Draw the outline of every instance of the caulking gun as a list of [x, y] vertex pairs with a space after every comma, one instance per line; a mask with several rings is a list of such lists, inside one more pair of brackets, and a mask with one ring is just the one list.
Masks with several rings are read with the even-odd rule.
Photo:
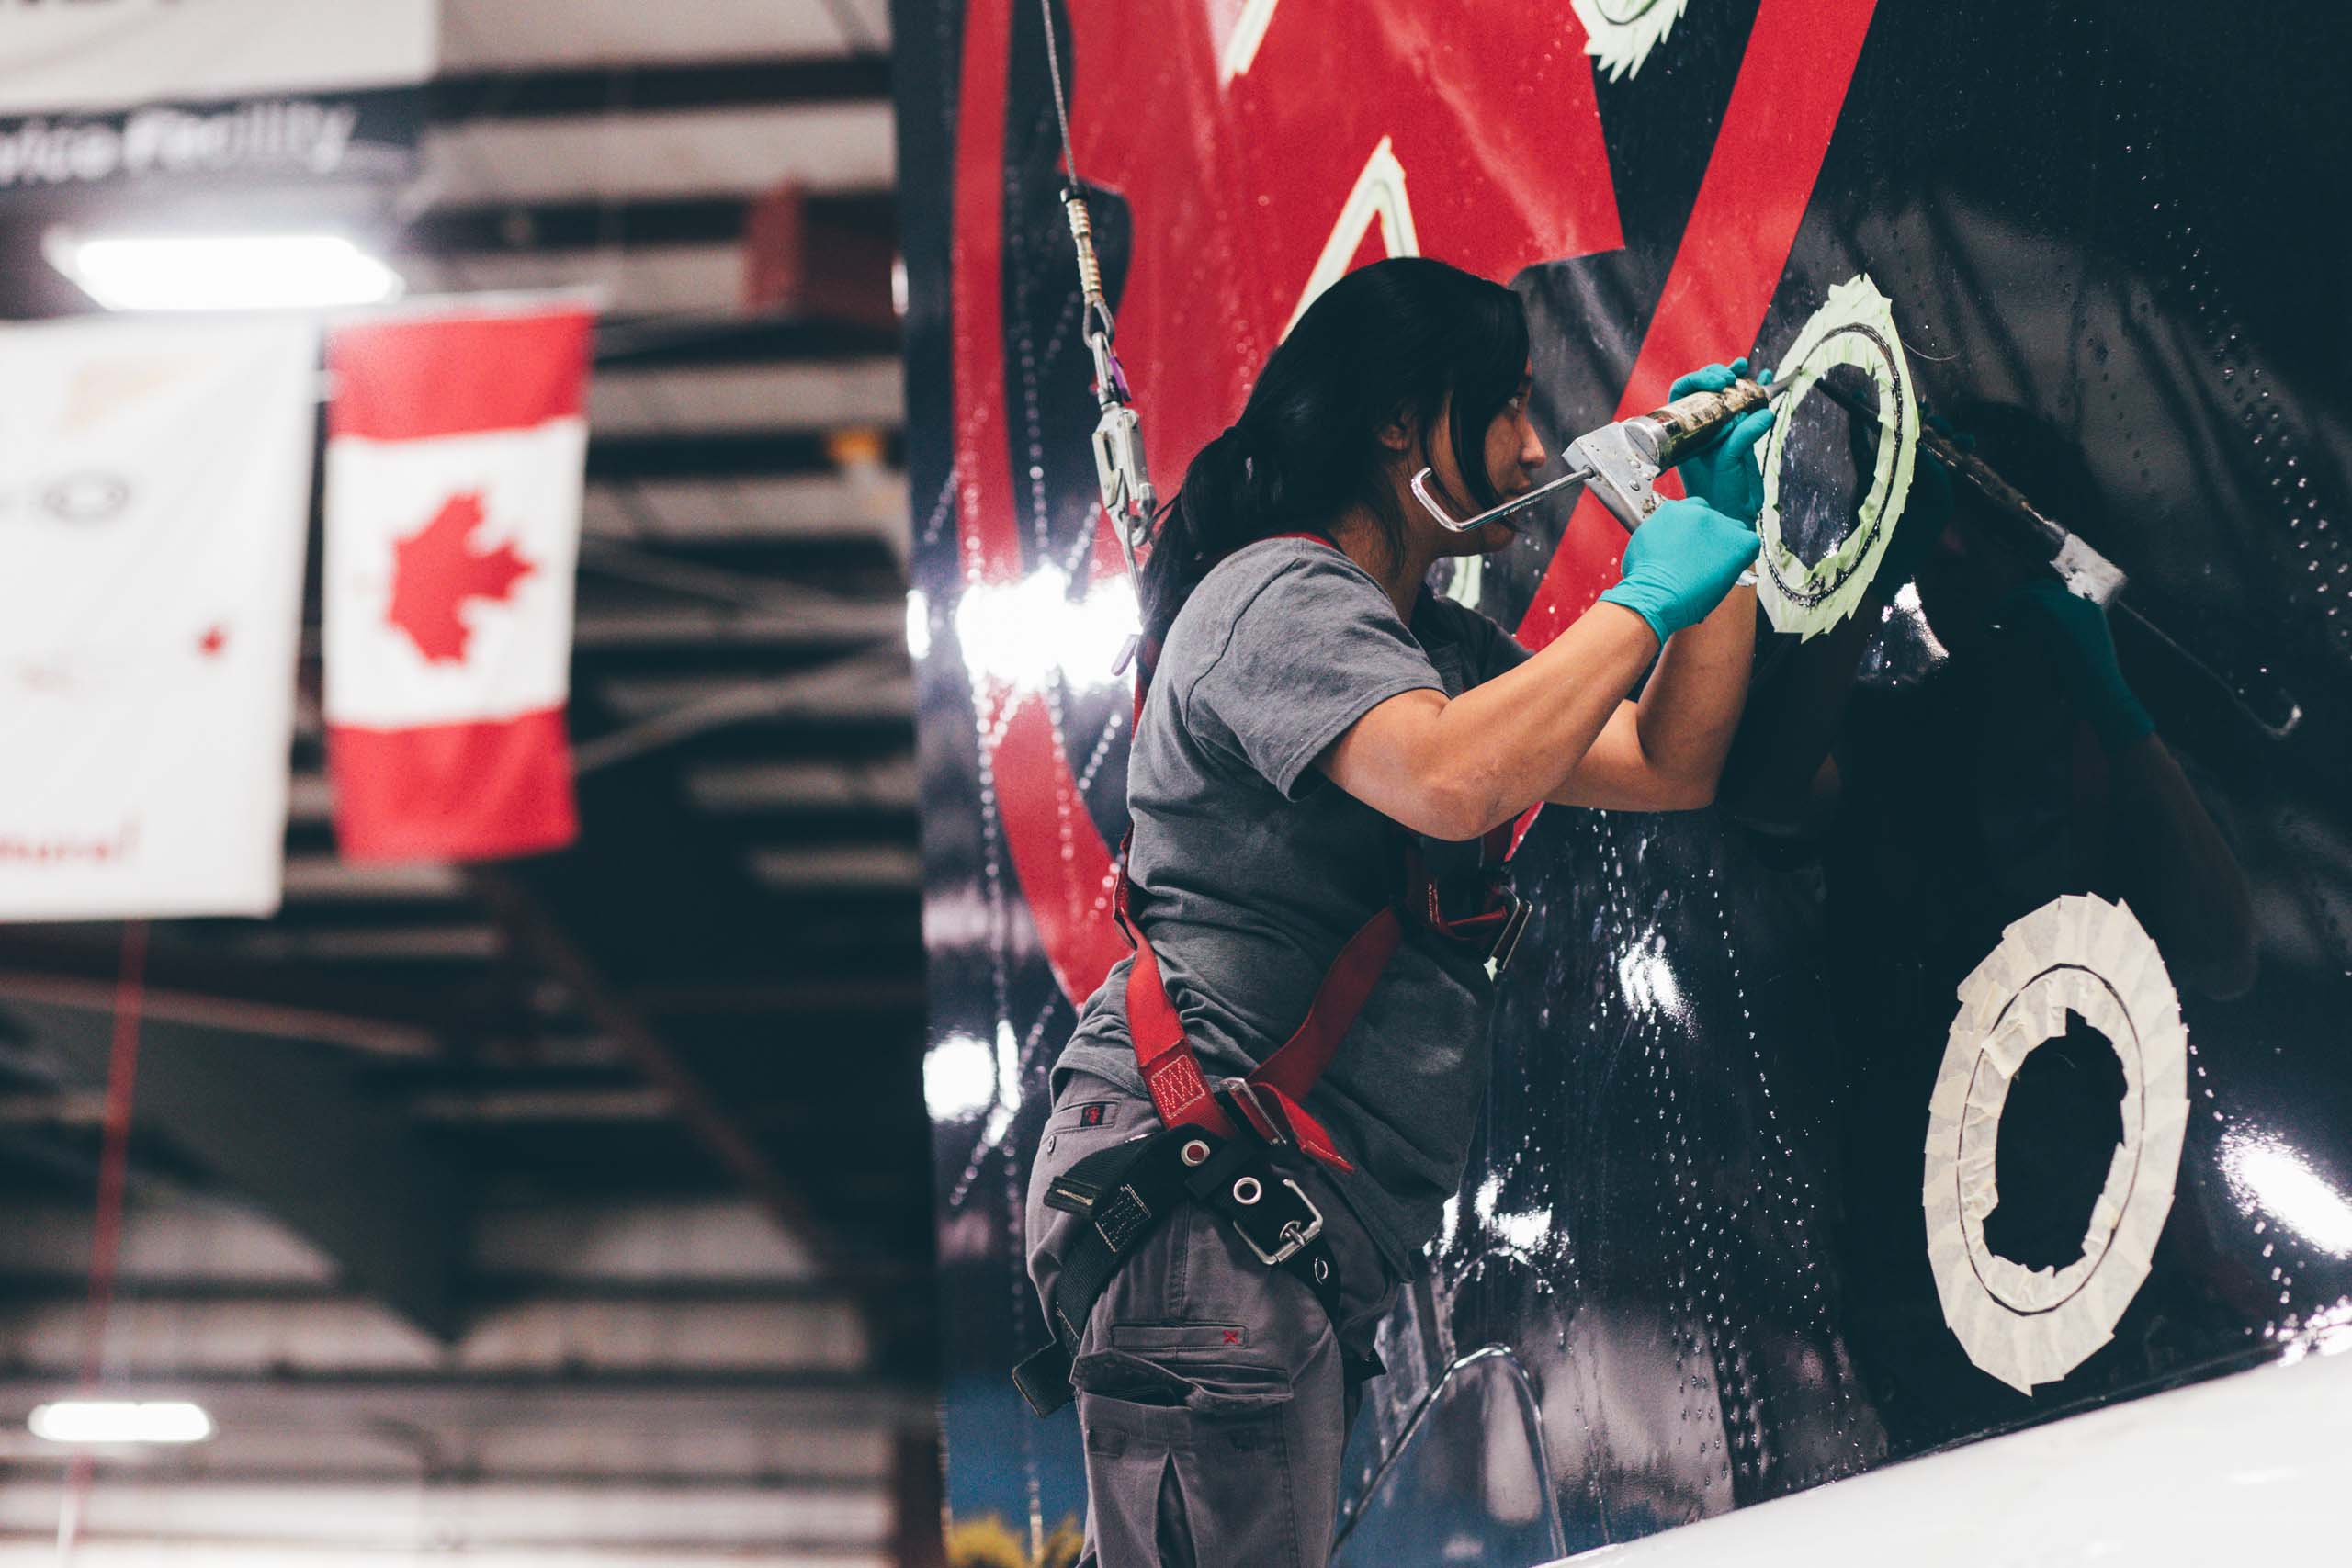
[[[1605, 425], [1568, 444], [1569, 473], [1468, 518], [1455, 518], [1431, 491], [1432, 470], [1425, 466], [1410, 481], [1414, 495], [1437, 522], [1452, 531], [1468, 532], [1510, 516], [1570, 486], [1584, 482], [1630, 531], [1661, 504], [1653, 482], [1722, 423], [1785, 395], [1794, 381], [1767, 387], [1743, 378], [1723, 391], [1693, 393], [1652, 412]], [[1917, 434], [1918, 449], [1991, 503], [1986, 513], [2004, 524], [2012, 541], [2046, 562], [2073, 592], [2127, 615], [2194, 669], [2217, 682], [2236, 708], [2274, 739], [2284, 739], [2298, 728], [2303, 710], [2289, 693], [2266, 681], [2257, 692], [2222, 673], [2120, 598], [2128, 580], [2117, 566], [2041, 511], [1980, 458], [1929, 425]], [[1823, 382], [1819, 387], [1858, 418], [1874, 424], [1878, 414], [1873, 401]]]
[[1467, 519], [1456, 519], [1431, 492], [1432, 469], [1424, 467], [1410, 482], [1414, 495], [1440, 525], [1454, 532], [1469, 532], [1511, 515], [1573, 484], [1584, 483], [1629, 530], [1638, 527], [1662, 502], [1653, 482], [1725, 423], [1782, 396], [1793, 383], [1769, 387], [1743, 378], [1721, 391], [1695, 391], [1650, 412], [1611, 423], [1572, 441], [1566, 451], [1570, 472]]
[[[1720, 392], [1694, 392], [1652, 412], [1605, 425], [1569, 444], [1569, 473], [1467, 519], [1456, 519], [1430, 492], [1431, 470], [1424, 467], [1411, 482], [1415, 496], [1443, 527], [1464, 533], [1511, 515], [1568, 486], [1583, 482], [1630, 531], [1661, 504], [1653, 481], [1726, 421], [1781, 397], [1795, 381], [1767, 387], [1744, 378]], [[2019, 541], [2050, 563], [2074, 592], [2104, 605], [2114, 601], [2126, 583], [2123, 573], [2065, 528], [2051, 520], [1982, 460], [1928, 426], [1917, 436], [1921, 450], [1975, 490], [2018, 529]], [[1819, 388], [1865, 422], [1876, 424], [1875, 404], [1823, 382]]]

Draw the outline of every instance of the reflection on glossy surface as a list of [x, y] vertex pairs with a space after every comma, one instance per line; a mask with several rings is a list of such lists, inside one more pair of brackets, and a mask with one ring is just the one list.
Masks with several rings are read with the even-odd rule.
[[2245, 1211], [2284, 1225], [2310, 1246], [2336, 1258], [2352, 1258], [2352, 1201], [2315, 1170], [2307, 1156], [2291, 1146], [2253, 1130], [2240, 1129], [2224, 1135], [2220, 1150], [2222, 1170]]
[[[1807, 399], [1794, 409], [1785, 446], [1780, 498], [1781, 539], [1806, 567], [1815, 566], [1850, 531], [1853, 516], [1866, 492], [1870, 470], [1864, 457], [1872, 447], [1870, 431], [1836, 397], [1822, 395]], [[1834, 365], [1821, 378], [1825, 388], [1860, 398], [1872, 396], [1871, 383], [1860, 367]]]
[[[1349, 1560], [1516, 1562], [1648, 1535], [1930, 1450], [2352, 1338], [2352, 574], [2346, 318], [2323, 255], [2352, 129], [2311, 116], [2308, 68], [2345, 23], [2313, 0], [2227, 28], [2183, 0], [2135, 10], [1780, 0], [1692, 6], [1623, 80], [1596, 82], [1569, 8], [1510, 8], [1482, 30], [1411, 2], [1343, 27], [1319, 0], [1261, 8], [1085, 0], [1069, 35], [1080, 165], [1162, 483], [1231, 412], [1296, 299], [1365, 161], [1387, 139], [1422, 248], [1519, 280], [1535, 333], [1536, 420], [1554, 440], [1660, 400], [1673, 374], [1747, 351], [1775, 360], [1834, 284], [1866, 270], [1892, 299], [1924, 396], [2002, 477], [2130, 575], [2113, 612], [2067, 596], [2016, 536], [1927, 460], [1858, 614], [1811, 641], [1766, 636], [1739, 742], [1714, 809], [1668, 818], [1547, 811], [1524, 840], [1519, 874], [1539, 912], [1500, 987], [1483, 1130], [1444, 1225], [1383, 1340], [1351, 1452]], [[910, 298], [909, 390], [933, 1043], [929, 1064], [948, 1303], [950, 1508], [1003, 1517], [1035, 1551], [1082, 1503], [1074, 1427], [1025, 1416], [1002, 1371], [1043, 1333], [1021, 1266], [1020, 1199], [1049, 1064], [1119, 942], [1103, 919], [1110, 848], [1123, 829], [1126, 690], [1109, 675], [1133, 615], [1091, 508], [1091, 423], [1035, 5], [902, 0], [898, 38]], [[2159, 949], [2186, 1026], [2188, 1122], [2168, 1217], [2109, 1341], [2029, 1396], [1971, 1362], [1938, 1300], [1921, 1189], [1922, 1139], [1961, 983], [2023, 915], [2082, 894], [2126, 907]], [[2079, 1012], [2019, 1078], [1995, 1137], [1998, 1195], [1985, 1246], [2029, 1272], [2071, 1260], [2118, 1138], [2102, 1032]], [[1623, 539], [1606, 518], [1541, 507], [1460, 592], [1539, 641], [1590, 601]], [[1850, 522], [1858, 447], [1818, 397], [1791, 480], [1804, 551], [1828, 552]], [[1240, 10], [1264, 23], [1243, 71], [1222, 71]], [[1961, 1510], [1988, 1552], [2006, 1541], [1990, 1509]], [[2232, 1460], [2271, 1465], [2258, 1420]]]
[[976, 677], [1015, 694], [1033, 693], [1056, 681], [1092, 688], [1121, 680], [1114, 671], [1124, 648], [1140, 626], [1132, 586], [1120, 578], [1093, 583], [1074, 598], [1068, 580], [1049, 567], [1012, 583], [976, 582], [967, 587], [956, 602], [953, 623], [965, 667]]
[[1418, 1407], [1380, 1462], [1363, 1495], [1347, 1501], [1332, 1562], [1340, 1564], [1542, 1562], [1566, 1551], [1544, 1464], [1543, 1438], [1528, 1382], [1508, 1351], [1496, 1348], [1478, 1351], [1448, 1368], [1434, 1393]]

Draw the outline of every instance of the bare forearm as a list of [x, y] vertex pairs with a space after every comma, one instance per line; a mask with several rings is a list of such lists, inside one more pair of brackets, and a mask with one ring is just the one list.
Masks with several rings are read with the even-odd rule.
[[1735, 738], [1745, 703], [1753, 649], [1756, 599], [1752, 587], [1735, 588], [1703, 621], [1675, 635], [1668, 641], [1635, 710], [1636, 731], [1643, 752], [1658, 775], [1712, 792]]
[[1613, 604], [1601, 602], [1523, 664], [1447, 702], [1436, 726], [1430, 749], [1466, 838], [1510, 818], [1561, 790], [1658, 649], [1656, 637], [1641, 616]]

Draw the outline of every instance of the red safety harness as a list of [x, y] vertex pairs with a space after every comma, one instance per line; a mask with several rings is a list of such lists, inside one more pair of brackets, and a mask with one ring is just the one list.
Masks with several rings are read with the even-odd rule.
[[[1294, 1033], [1245, 1079], [1227, 1079], [1213, 1093], [1184, 1032], [1182, 1018], [1167, 992], [1156, 955], [1134, 918], [1135, 886], [1129, 874], [1133, 831], [1121, 842], [1114, 912], [1135, 953], [1125, 988], [1126, 1017], [1139, 1068], [1156, 1110], [1166, 1127], [1194, 1126], [1228, 1140], [1236, 1135], [1235, 1116], [1246, 1122], [1257, 1139], [1268, 1145], [1293, 1143], [1329, 1168], [1352, 1169], [1303, 1101], [1329, 1065], [1402, 939], [1405, 912], [1450, 940], [1484, 943], [1498, 970], [1509, 962], [1528, 918], [1528, 908], [1510, 889], [1508, 866], [1512, 825], [1506, 821], [1480, 841], [1486, 906], [1474, 915], [1450, 919], [1443, 914], [1437, 887], [1409, 836], [1403, 839], [1404, 886], [1401, 898], [1378, 909], [1344, 944]], [[1158, 649], [1147, 643], [1138, 660], [1135, 715], [1137, 734]], [[1307, 539], [1338, 548], [1321, 534], [1299, 533], [1273, 536]]]
[[[1511, 828], [1508, 823], [1481, 841], [1486, 906], [1474, 915], [1449, 920], [1409, 835], [1402, 835], [1405, 886], [1399, 899], [1378, 909], [1345, 943], [1295, 1033], [1250, 1075], [1212, 1086], [1205, 1080], [1163, 981], [1158, 959], [1134, 917], [1136, 887], [1128, 874], [1133, 833], [1122, 843], [1114, 911], [1135, 951], [1125, 998], [1133, 1045], [1163, 1131], [1127, 1138], [1080, 1157], [1047, 1182], [1045, 1205], [1078, 1217], [1063, 1238], [1055, 1281], [1044, 1303], [1052, 1337], [1013, 1369], [1014, 1382], [1034, 1411], [1047, 1416], [1071, 1400], [1074, 1371], [1095, 1306], [1124, 1263], [1176, 1208], [1199, 1203], [1226, 1221], [1263, 1264], [1292, 1273], [1338, 1325], [1343, 1308], [1339, 1262], [1324, 1229], [1324, 1214], [1297, 1179], [1274, 1161], [1274, 1151], [1294, 1145], [1334, 1170], [1352, 1168], [1303, 1102], [1330, 1062], [1400, 942], [1408, 917], [1457, 942], [1483, 943], [1498, 966], [1508, 960], [1526, 920], [1526, 908], [1510, 890], [1505, 864]], [[1146, 644], [1139, 660], [1135, 709], [1138, 731], [1157, 647]], [[1351, 1381], [1378, 1374], [1378, 1357], [1341, 1352]]]

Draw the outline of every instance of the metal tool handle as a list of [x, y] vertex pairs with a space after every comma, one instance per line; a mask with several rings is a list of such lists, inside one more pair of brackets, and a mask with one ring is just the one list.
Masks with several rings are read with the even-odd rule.
[[[1918, 448], [1991, 505], [1975, 514], [1994, 521], [2002, 537], [2047, 563], [2073, 592], [2130, 618], [2182, 661], [2214, 683], [2235, 709], [2273, 739], [2284, 739], [2299, 728], [2305, 710], [2266, 668], [2255, 679], [2230, 675], [2185, 646], [2147, 615], [2120, 597], [2129, 581], [2122, 570], [2038, 506], [1979, 457], [1923, 423], [1917, 436]], [[1878, 420], [1876, 400], [1844, 390], [1825, 380], [1817, 386], [1859, 418], [1875, 426]]]
[[[2127, 585], [2125, 574], [2006, 480], [1991, 465], [1923, 423], [1916, 434], [1917, 447], [1992, 505], [1990, 515], [1999, 520], [2011, 541], [2053, 565], [2072, 591], [2102, 605], [2112, 603]], [[1849, 391], [1824, 379], [1815, 386], [1854, 416], [1875, 427], [1879, 420], [1876, 398]]]
[[1591, 469], [1581, 467], [1519, 496], [1464, 519], [1453, 516], [1432, 492], [1433, 470], [1425, 466], [1410, 479], [1410, 491], [1423, 508], [1441, 526], [1453, 533], [1471, 533], [1492, 522], [1501, 521], [1540, 502], [1565, 488], [1586, 482], [1591, 477]]
[[1645, 453], [1660, 470], [1672, 467], [1694, 446], [1707, 439], [1719, 426], [1754, 409], [1766, 405], [1783, 394], [1792, 383], [1771, 388], [1743, 377], [1723, 390], [1692, 392], [1641, 417], [1634, 425], [1646, 447], [1651, 431], [1655, 431], [1656, 449]]

